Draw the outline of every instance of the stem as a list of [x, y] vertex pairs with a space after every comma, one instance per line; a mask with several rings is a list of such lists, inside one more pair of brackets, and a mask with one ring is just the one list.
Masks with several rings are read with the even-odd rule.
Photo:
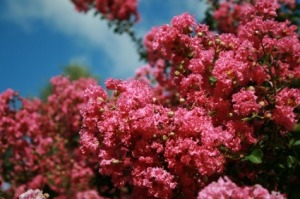
[[[274, 74], [272, 72], [272, 65], [274, 62], [273, 57], [271, 55], [267, 57], [268, 59], [266, 60], [266, 64], [268, 68], [267, 73], [270, 75], [272, 84], [271, 86], [273, 91], [274, 96], [274, 100], [277, 94], [277, 91], [276, 78]], [[268, 54], [266, 53], [264, 45], [262, 44], [261, 45], [263, 52], [263, 56], [267, 56]], [[261, 44], [262, 42], [262, 40], [261, 38]]]

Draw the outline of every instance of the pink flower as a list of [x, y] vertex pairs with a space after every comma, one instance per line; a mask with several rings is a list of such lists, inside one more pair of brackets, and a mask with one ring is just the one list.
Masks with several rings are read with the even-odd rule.
[[42, 191], [38, 189], [34, 190], [30, 189], [28, 190], [24, 193], [22, 193], [19, 197], [19, 199], [45, 199], [48, 198], [44, 196], [46, 195], [43, 195]]
[[204, 74], [207, 65], [208, 65], [212, 64], [213, 60], [213, 55], [214, 53], [212, 49], [208, 49], [210, 50], [201, 50], [199, 54], [194, 58], [190, 61], [190, 63], [188, 67], [193, 73], [194, 74]]
[[237, 85], [244, 85], [249, 81], [248, 70], [247, 64], [234, 59], [233, 56], [234, 56], [234, 52], [232, 51], [222, 52], [221, 54], [216, 62], [212, 72], [212, 75], [216, 78], [217, 82], [215, 91], [217, 96], [222, 95], [230, 95], [234, 86]]
[[176, 127], [176, 133], [184, 137], [201, 135], [200, 134], [205, 124], [210, 122], [207, 116], [205, 116], [205, 112], [204, 110], [200, 108], [196, 108], [190, 111], [188, 111], [184, 109], [179, 108], [175, 113], [174, 118], [174, 124]]
[[250, 114], [257, 114], [258, 110], [259, 110], [259, 106], [256, 102], [257, 97], [254, 93], [254, 91], [250, 90], [241, 89], [239, 92], [232, 95], [232, 99], [234, 112], [240, 115], [241, 116], [247, 116]]
[[77, 10], [81, 12], [86, 12], [93, 6], [95, 7], [97, 11], [104, 15], [104, 16], [110, 20], [130, 20], [133, 16], [136, 22], [139, 20], [139, 15], [137, 11], [137, 0], [127, 0], [123, 1], [115, 0], [111, 1], [107, 0], [72, 0], [72, 1], [75, 5]]
[[87, 191], [79, 192], [76, 194], [76, 199], [106, 199], [105, 197], [99, 196], [100, 195], [96, 192], [98, 191], [92, 190], [85, 190]]
[[196, 141], [189, 138], [183, 139], [179, 138], [177, 139], [168, 141], [166, 145], [165, 154], [166, 161], [168, 162], [168, 167], [173, 170], [179, 172], [178, 168], [182, 167], [182, 164], [188, 168], [192, 168], [196, 169], [201, 175], [205, 176], [209, 176], [223, 171], [224, 162], [225, 162], [224, 158], [217, 149], [207, 146], [199, 146]]
[[114, 19], [121, 20], [129, 20], [132, 16], [137, 22], [139, 19], [139, 15], [137, 11], [137, 5], [138, 1], [136, 0], [122, 0], [124, 1], [116, 0], [111, 1], [107, 0], [94, 0], [95, 6], [96, 9], [107, 18], [110, 20], [116, 20]]
[[83, 118], [83, 124], [88, 127], [92, 130], [94, 130], [97, 126], [97, 122], [99, 118], [99, 116], [104, 109], [100, 109], [105, 106], [108, 95], [107, 94], [100, 86], [92, 85], [91, 85], [84, 91], [83, 96], [83, 98], [85, 103], [84, 106], [81, 106], [80, 112]]
[[276, 17], [277, 15], [276, 11], [280, 6], [277, 0], [257, 0], [255, 6], [254, 6], [256, 14], [257, 15], [268, 16], [272, 17]]
[[284, 105], [292, 107], [296, 107], [300, 105], [300, 89], [294, 89], [284, 88], [284, 89], [280, 91], [276, 97], [276, 104], [279, 105]]
[[185, 78], [183, 78], [180, 84], [181, 88], [180, 88], [182, 92], [181, 92], [184, 96], [184, 94], [189, 92], [189, 90], [196, 91], [201, 90], [202, 80], [202, 79], [201, 75], [192, 74], [190, 75]]
[[196, 22], [195, 18], [188, 13], [184, 13], [178, 16], [173, 17], [173, 19], [171, 21], [171, 25], [176, 29], [180, 31], [182, 31], [182, 33], [191, 33], [192, 31], [192, 27], [196, 26]]
[[286, 130], [292, 130], [294, 127], [297, 121], [296, 120], [296, 115], [294, 112], [294, 108], [299, 106], [300, 102], [300, 89], [290, 89], [286, 88], [282, 90], [281, 90], [276, 97], [276, 106], [273, 112], [273, 118], [276, 123], [283, 126]]
[[92, 0], [72, 0], [72, 1], [75, 5], [77, 10], [81, 12], [81, 11], [85, 12], [89, 10], [89, 8], [90, 4], [94, 1]]
[[161, 168], [156, 167], [152, 168], [153, 167], [148, 167], [148, 168], [140, 173], [137, 173], [134, 179], [134, 185], [140, 188], [146, 188], [149, 196], [153, 196], [156, 198], [162, 198], [166, 199], [172, 197], [172, 191], [176, 188], [176, 184], [174, 180], [174, 176], [165, 170]]
[[284, 127], [287, 131], [293, 130], [294, 127], [296, 123], [296, 116], [294, 112], [293, 111], [294, 108], [287, 106], [282, 105], [280, 106], [276, 106], [275, 110], [273, 112], [273, 118], [276, 123]]
[[228, 138], [230, 139], [225, 139], [225, 145], [234, 150], [236, 150], [240, 148], [242, 144], [241, 142], [252, 144], [257, 142], [257, 140], [254, 136], [254, 129], [252, 125], [246, 122], [239, 121], [235, 120], [231, 121], [229, 121], [226, 125], [226, 129], [230, 135], [234, 137], [231, 140], [229, 136]]
[[229, 33], [236, 33], [237, 29], [237, 24], [236, 24], [239, 20], [242, 14], [242, 10], [245, 5], [234, 4], [230, 2], [226, 1], [222, 2], [221, 2], [219, 7], [214, 13], [214, 17], [219, 23], [219, 28], [223, 31]]
[[98, 148], [99, 144], [99, 142], [95, 136], [94, 137], [93, 132], [90, 132], [85, 130], [81, 130], [80, 133], [80, 141], [82, 145], [81, 149], [84, 153], [87, 152], [91, 152], [95, 153]]
[[218, 178], [220, 179], [216, 182], [213, 182], [200, 191], [198, 195], [198, 199], [212, 199], [215, 197], [225, 198], [234, 196], [233, 195], [233, 193], [237, 187], [236, 184], [235, 184], [226, 177], [224, 179], [222, 178]]
[[251, 187], [240, 187], [238, 186], [227, 177], [226, 176], [223, 178], [219, 178], [218, 182], [213, 182], [207, 186], [198, 193], [198, 199], [204, 199], [225, 198], [239, 199], [250, 198], [254, 198], [261, 199], [265, 198], [274, 199], [285, 199], [284, 195], [279, 194], [281, 193], [275, 192], [269, 193], [269, 191], [261, 186], [259, 185], [255, 185]]

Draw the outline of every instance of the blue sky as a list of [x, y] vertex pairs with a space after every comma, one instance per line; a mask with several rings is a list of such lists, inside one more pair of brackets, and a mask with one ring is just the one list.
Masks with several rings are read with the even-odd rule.
[[[125, 79], [134, 75], [134, 71], [144, 63], [139, 62], [134, 45], [126, 35], [119, 35], [113, 34], [113, 31], [107, 27], [107, 23], [94, 16], [92, 12], [85, 14], [77, 13], [69, 0], [0, 0], [0, 93], [9, 88], [11, 88], [20, 92], [22, 96], [38, 96], [39, 92], [52, 76], [61, 74], [63, 66], [72, 63], [83, 64], [89, 66], [91, 72], [100, 77], [102, 82], [109, 77], [121, 78]], [[135, 27], [135, 31], [141, 36], [145, 35], [153, 26], [161, 25], [169, 22], [173, 16], [186, 12], [190, 12], [199, 18], [203, 15], [204, 5], [197, 0], [139, 0], [139, 10], [141, 14], [141, 20]]]

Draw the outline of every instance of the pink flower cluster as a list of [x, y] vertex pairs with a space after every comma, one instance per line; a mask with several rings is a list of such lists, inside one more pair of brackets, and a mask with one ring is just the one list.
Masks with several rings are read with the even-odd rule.
[[[196, 24], [191, 15], [186, 13], [173, 19], [170, 25], [166, 25], [152, 30], [146, 38], [145, 44], [148, 51], [151, 67], [145, 67], [138, 77], [142, 79], [141, 74], [151, 76], [157, 83], [154, 88], [155, 92], [159, 94], [158, 99], [164, 99], [163, 103], [167, 102], [167, 106], [180, 106], [201, 107], [213, 115], [212, 120], [215, 125], [223, 125], [229, 122], [236, 121], [240, 122], [259, 115], [265, 121], [270, 119], [274, 121], [285, 130], [291, 130], [296, 122], [296, 116], [293, 111], [298, 107], [298, 103], [282, 103], [279, 97], [285, 92], [294, 93], [287, 98], [292, 102], [300, 96], [299, 89], [284, 88], [295, 78], [299, 78], [299, 58], [300, 44], [294, 27], [287, 22], [278, 22], [270, 18], [262, 18], [260, 14], [256, 17], [239, 26], [237, 34], [216, 34], [208, 31], [208, 27]], [[279, 112], [288, 114], [286, 118], [281, 118], [276, 116]], [[259, 0], [256, 6], [268, 6]], [[258, 126], [250, 124], [255, 128], [260, 128], [262, 122], [258, 122]], [[269, 4], [268, 9], [274, 9]]]
[[269, 193], [269, 191], [259, 185], [255, 185], [251, 187], [246, 186], [244, 187], [240, 187], [238, 186], [227, 177], [223, 177], [225, 178], [220, 178], [217, 182], [213, 182], [200, 191], [197, 198], [200, 199], [208, 199], [221, 198], [242, 199], [248, 198], [261, 199], [282, 199], [286, 198], [285, 196], [280, 194], [276, 192]]
[[[214, 10], [214, 20], [218, 21], [218, 25], [219, 29], [223, 32], [232, 33], [238, 33], [239, 23], [243, 23], [252, 19], [258, 16], [267, 19], [271, 19], [278, 16], [277, 12], [280, 8], [280, 4], [287, 5], [292, 12], [295, 7], [297, 1], [293, 0], [266, 0], [244, 1], [240, 1], [227, 0], [223, 1], [218, 1], [219, 3], [218, 9]], [[281, 13], [278, 14], [281, 15]]]
[[287, 130], [292, 130], [297, 120], [297, 116], [294, 112], [294, 107], [299, 106], [300, 102], [300, 98], [299, 89], [290, 89], [284, 88], [276, 97], [276, 106], [274, 111], [273, 114], [274, 121], [280, 125], [284, 126]]
[[[212, 198], [268, 198], [277, 199], [286, 197], [276, 192], [271, 192], [259, 185], [240, 187], [226, 177], [215, 182], [218, 177], [230, 174], [236, 182], [251, 184], [256, 184], [261, 175], [267, 176], [264, 180], [273, 179], [265, 184], [268, 189], [282, 190], [283, 188], [274, 176], [275, 169], [270, 169], [275, 158], [271, 156], [282, 152], [289, 157], [281, 157], [275, 162], [286, 161], [281, 163], [281, 168], [293, 168], [297, 158], [288, 154], [299, 141], [289, 139], [295, 126], [299, 121], [300, 90], [293, 82], [300, 79], [300, 44], [296, 29], [289, 21], [280, 22], [275, 19], [281, 2], [287, 4], [292, 8], [296, 2], [289, 0], [272, 0], [234, 1], [228, 0], [221, 3], [214, 16], [225, 33], [219, 34], [210, 31], [208, 26], [197, 23], [194, 17], [187, 13], [174, 17], [169, 24], [154, 28], [144, 37], [149, 63], [138, 71], [135, 79], [124, 81], [110, 78], [106, 82], [107, 92], [92, 79], [81, 79], [74, 81], [62, 76], [52, 78], [51, 82], [53, 89], [46, 102], [35, 99], [23, 99], [15, 92], [9, 89], [0, 95], [0, 183], [8, 184], [8, 188], [2, 192], [9, 198], [47, 198], [40, 190], [45, 188], [55, 194], [53, 198], [59, 199], [74, 198], [81, 199], [90, 198], [101, 199], [104, 192], [126, 198]], [[93, 7], [110, 20], [125, 20], [138, 19], [137, 0], [72, 0], [79, 11], [87, 11]], [[117, 190], [99, 183], [103, 176], [108, 176]]]
[[[206, 25], [198, 24], [194, 18], [187, 13], [174, 17], [169, 25], [154, 28], [146, 37], [145, 42], [150, 63], [138, 71], [136, 80], [125, 81], [110, 79], [106, 81], [106, 86], [114, 95], [109, 95], [101, 87], [91, 86], [85, 93], [85, 106], [80, 110], [83, 117], [83, 126], [81, 132], [81, 150], [98, 158], [101, 174], [111, 176], [114, 185], [120, 188], [129, 186], [133, 188], [132, 197], [166, 198], [179, 197], [194, 198], [199, 190], [224, 172], [227, 164], [235, 162], [245, 162], [252, 149], [267, 136], [269, 127], [276, 129], [272, 136], [282, 137], [287, 132], [292, 130], [298, 120], [300, 89], [292, 86], [293, 79], [300, 77], [299, 71], [300, 61], [300, 43], [294, 27], [288, 22], [279, 22], [274, 19], [278, 6], [277, 1], [260, 0], [247, 11], [253, 16], [245, 18], [238, 28], [236, 34], [217, 34], [209, 31]], [[251, 182], [255, 177], [250, 167], [244, 166], [245, 176]]]
[[83, 102], [83, 95], [82, 97], [83, 92], [88, 86], [97, 84], [96, 80], [89, 78], [82, 78], [78, 80], [71, 82], [67, 77], [57, 76], [51, 79], [52, 90], [52, 94], [48, 97], [47, 102], [44, 107], [46, 109], [47, 115], [54, 124], [53, 125], [59, 126], [61, 131], [65, 137], [71, 137], [78, 134], [78, 130], [81, 126], [81, 116], [78, 111], [81, 107]]
[[77, 10], [81, 12], [81, 11], [85, 12], [92, 8], [95, 8], [97, 12], [101, 13], [103, 16], [109, 20], [129, 20], [133, 17], [135, 21], [139, 21], [139, 15], [137, 9], [138, 0], [71, 0], [75, 5]]
[[[77, 192], [87, 191], [95, 188], [90, 183], [94, 177], [97, 166], [92, 160], [88, 160], [85, 156], [80, 155], [77, 138], [81, 123], [81, 117], [79, 113], [79, 109], [82, 105], [83, 99], [83, 92], [89, 85], [96, 85], [97, 81], [90, 79], [80, 79], [72, 82], [66, 77], [59, 76], [52, 79], [53, 92], [45, 103], [35, 99], [26, 99], [22, 98], [15, 92], [9, 89], [0, 95], [0, 152], [1, 162], [0, 177], [1, 181], [8, 183], [8, 188], [3, 192], [7, 198], [16, 198], [28, 189], [42, 189], [46, 186], [61, 199], [75, 196]], [[33, 198], [32, 194], [39, 195], [37, 191], [31, 191], [30, 193], [21, 195], [20, 198]]]
[[191, 110], [183, 108], [173, 109], [165, 107], [158, 103], [151, 91], [150, 87], [145, 84], [135, 80], [129, 81], [110, 80], [106, 81], [107, 88], [114, 90], [115, 95], [111, 97], [100, 87], [92, 86], [85, 93], [86, 106], [81, 111], [84, 118], [83, 123], [83, 128], [80, 133], [83, 152], [98, 155], [101, 174], [112, 176], [112, 182], [120, 188], [129, 184], [134, 186], [133, 196], [149, 195], [149, 197], [168, 198], [172, 197], [173, 191], [176, 187], [183, 195], [192, 197], [206, 178], [222, 172], [225, 160], [218, 148], [222, 144], [234, 148], [239, 148], [239, 139], [232, 139], [236, 137], [235, 132], [225, 131], [220, 128], [213, 126], [211, 118], [207, 116], [205, 110], [197, 107]]
[[44, 195], [43, 194], [41, 190], [38, 189], [34, 190], [30, 189], [28, 190], [24, 193], [19, 196], [19, 199], [45, 199], [48, 198]]
[[106, 198], [99, 196], [97, 191], [93, 190], [87, 190], [89, 191], [79, 192], [76, 194], [76, 199], [106, 199]]

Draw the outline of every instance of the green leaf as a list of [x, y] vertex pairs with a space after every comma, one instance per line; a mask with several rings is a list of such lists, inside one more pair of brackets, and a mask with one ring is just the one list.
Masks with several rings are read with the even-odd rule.
[[209, 79], [210, 83], [212, 84], [216, 83], [217, 79], [213, 76], [210, 76]]
[[282, 169], [284, 169], [285, 168], [283, 164], [279, 164], [278, 167]]
[[296, 158], [292, 156], [288, 156], [287, 160], [287, 164], [289, 168], [292, 168], [295, 164], [297, 161], [297, 159]]
[[293, 145], [294, 146], [300, 145], [300, 140], [298, 140], [294, 142]]
[[261, 150], [259, 149], [255, 149], [255, 151], [254, 149], [250, 155], [245, 157], [245, 160], [248, 160], [255, 164], [259, 164], [262, 163], [262, 158], [263, 154]]
[[289, 141], [289, 147], [293, 146], [293, 145], [295, 141], [293, 138]]
[[295, 132], [300, 132], [300, 124], [298, 124], [300, 123], [296, 124], [293, 130]]
[[245, 158], [255, 164], [260, 164], [262, 162], [261, 158], [251, 155], [249, 156], [248, 156]]

